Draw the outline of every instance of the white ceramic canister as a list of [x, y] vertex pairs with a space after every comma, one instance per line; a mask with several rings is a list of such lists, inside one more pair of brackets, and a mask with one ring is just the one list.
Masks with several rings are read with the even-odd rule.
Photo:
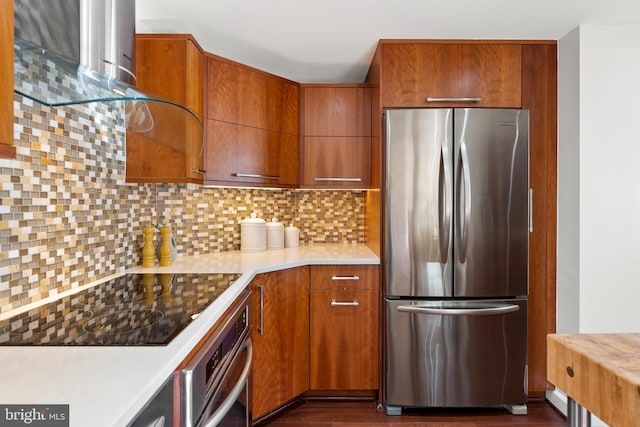
[[290, 226], [286, 227], [284, 231], [285, 233], [285, 247], [299, 247], [299, 229], [291, 224]]
[[246, 252], [260, 252], [266, 250], [266, 223], [264, 219], [258, 218], [256, 214], [252, 213], [250, 218], [247, 218], [241, 221], [241, 251]]
[[280, 249], [284, 248], [284, 225], [280, 222], [277, 221], [277, 218], [272, 218], [272, 221], [266, 224], [267, 234], [267, 249], [271, 250], [274, 249]]

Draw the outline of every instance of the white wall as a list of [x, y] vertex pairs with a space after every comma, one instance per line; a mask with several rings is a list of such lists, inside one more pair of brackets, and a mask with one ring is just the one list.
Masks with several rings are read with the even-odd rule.
[[580, 115], [579, 111], [580, 93], [580, 72], [579, 65], [580, 29], [577, 28], [558, 41], [558, 46], [558, 124], [558, 201], [557, 270], [557, 333], [573, 333], [579, 331], [580, 235], [580, 208], [579, 204], [580, 178], [580, 162], [578, 161], [580, 153]]
[[[582, 25], [559, 40], [558, 77], [559, 84], [558, 177], [557, 332], [566, 333], [640, 332], [640, 273], [640, 169], [640, 56], [640, 27]], [[566, 411], [566, 394], [556, 390], [547, 393], [547, 398], [562, 411]], [[605, 426], [602, 421], [593, 415], [592, 426]]]
[[558, 270], [558, 332], [640, 332], [640, 273], [640, 83], [640, 26], [605, 26], [583, 25], [560, 40], [559, 56], [559, 139]]

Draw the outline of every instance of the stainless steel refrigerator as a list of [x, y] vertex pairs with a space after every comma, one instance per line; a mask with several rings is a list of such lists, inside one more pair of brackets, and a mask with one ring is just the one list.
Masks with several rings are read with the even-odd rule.
[[530, 217], [528, 110], [466, 109], [385, 109], [385, 155], [384, 226], [385, 312], [384, 403], [388, 415], [399, 415], [406, 407], [478, 407], [505, 406], [514, 413], [526, 413], [527, 305], [528, 275], [528, 241]]

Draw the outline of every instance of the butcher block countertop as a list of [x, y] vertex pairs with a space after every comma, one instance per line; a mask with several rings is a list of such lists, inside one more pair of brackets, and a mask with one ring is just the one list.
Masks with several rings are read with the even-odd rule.
[[589, 411], [612, 426], [637, 426], [640, 419], [640, 333], [623, 333], [619, 334], [552, 334], [547, 336], [547, 374], [548, 380]]

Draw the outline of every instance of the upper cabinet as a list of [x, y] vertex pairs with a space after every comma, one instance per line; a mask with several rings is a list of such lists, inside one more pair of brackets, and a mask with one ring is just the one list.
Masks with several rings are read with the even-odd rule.
[[301, 88], [302, 110], [302, 119], [301, 126], [302, 132], [301, 187], [328, 188], [365, 188], [371, 185], [371, 86], [360, 84], [325, 85], [321, 84], [303, 84]]
[[188, 108], [194, 115], [186, 114], [182, 117], [168, 116], [165, 112], [163, 103], [128, 104], [127, 113], [130, 117], [132, 111], [142, 108], [152, 117], [151, 121], [155, 127], [154, 132], [163, 134], [162, 143], [149, 137], [147, 132], [136, 133], [128, 129], [133, 128], [128, 124], [127, 139], [127, 154], [126, 169], [128, 182], [183, 182], [202, 183], [204, 146], [202, 118], [204, 113], [204, 53], [191, 35], [137, 34], [136, 39], [136, 88]]
[[207, 59], [206, 137], [205, 182], [210, 184], [229, 185], [244, 185], [276, 187], [295, 187], [298, 183], [299, 128], [300, 112], [299, 103], [300, 89], [297, 83], [243, 65], [214, 55], [208, 54]]
[[442, 107], [444, 106], [521, 108], [521, 74], [522, 52], [521, 44], [475, 43], [442, 43], [434, 41], [413, 41], [411, 42], [381, 42], [378, 48], [381, 55], [381, 74], [380, 83], [383, 107]]
[[0, 3], [0, 158], [10, 158], [15, 157], [15, 148], [13, 145], [13, 74], [13, 55], [14, 49], [13, 45], [14, 29], [13, 1], [7, 0], [1, 0]]

